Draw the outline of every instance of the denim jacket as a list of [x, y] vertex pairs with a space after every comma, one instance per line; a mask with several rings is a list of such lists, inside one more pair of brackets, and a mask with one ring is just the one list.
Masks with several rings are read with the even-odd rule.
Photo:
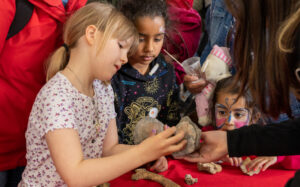
[[233, 29], [234, 20], [233, 16], [226, 10], [226, 8], [225, 4], [223, 0], [212, 0], [211, 6], [208, 9], [206, 13], [206, 21], [205, 19], [206, 28], [208, 35], [208, 42], [205, 47], [201, 54], [201, 60], [200, 58], [201, 63], [203, 63], [210, 52], [213, 46], [216, 44], [219, 46], [226, 46], [226, 39], [229, 32], [232, 27]]

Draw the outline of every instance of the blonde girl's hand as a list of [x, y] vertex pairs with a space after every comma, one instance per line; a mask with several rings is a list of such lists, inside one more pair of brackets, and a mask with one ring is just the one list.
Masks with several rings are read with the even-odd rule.
[[167, 170], [168, 168], [168, 162], [165, 156], [160, 157], [157, 161], [156, 159], [155, 163], [150, 167], [150, 170], [154, 170], [158, 172], [163, 172]]
[[230, 166], [234, 166], [239, 167], [243, 161], [241, 157], [229, 157], [229, 155], [227, 155], [221, 159], [223, 162], [228, 162], [232, 165]]
[[263, 157], [258, 157], [252, 160], [246, 167], [248, 170], [249, 171], [255, 171], [262, 168], [262, 171], [264, 171], [270, 166], [276, 163], [277, 161], [277, 157], [275, 156], [265, 156]]
[[205, 80], [204, 79], [200, 79], [196, 76], [186, 75], [184, 77], [184, 84], [185, 86], [191, 93], [196, 94], [201, 92], [206, 85], [207, 84]]
[[181, 150], [185, 146], [186, 142], [186, 140], [182, 140], [184, 136], [184, 132], [182, 131], [175, 135], [174, 135], [176, 131], [176, 127], [170, 127], [165, 130], [154, 136], [152, 136], [144, 140], [141, 144], [137, 145], [140, 152], [142, 161], [145, 163], [155, 160], [162, 156], [168, 155], [174, 152]]

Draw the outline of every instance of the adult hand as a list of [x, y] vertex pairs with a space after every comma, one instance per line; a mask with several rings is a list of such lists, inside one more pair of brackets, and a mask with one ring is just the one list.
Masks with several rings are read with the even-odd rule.
[[275, 156], [265, 156], [263, 157], [258, 157], [254, 159], [249, 163], [247, 163], [249, 164], [245, 167], [248, 168], [248, 171], [255, 171], [261, 168], [262, 168], [262, 171], [264, 171], [270, 166], [276, 163], [277, 161], [277, 157]]
[[198, 162], [205, 163], [219, 160], [227, 154], [228, 154], [227, 141], [227, 132], [225, 131], [210, 131], [206, 132], [203, 132], [201, 135], [202, 142], [200, 146], [200, 149], [199, 153], [193, 154], [182, 158], [185, 160], [191, 162]]
[[207, 82], [206, 83], [205, 79], [200, 79], [196, 76], [186, 75], [184, 77], [184, 84], [185, 86], [191, 93], [195, 94], [200, 93], [205, 86], [206, 86]]

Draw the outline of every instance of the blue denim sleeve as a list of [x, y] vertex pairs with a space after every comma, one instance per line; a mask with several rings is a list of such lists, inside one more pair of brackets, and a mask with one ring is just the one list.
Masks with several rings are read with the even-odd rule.
[[206, 17], [206, 26], [208, 34], [208, 42], [205, 47], [201, 54], [201, 63], [203, 63], [210, 52], [213, 46], [216, 44], [220, 46], [226, 46], [226, 39], [228, 34], [230, 30], [233, 26], [233, 22], [234, 22], [232, 15], [227, 11], [223, 0], [212, 0], [211, 6], [208, 10]]
[[[292, 116], [295, 118], [300, 118], [300, 103], [296, 98], [294, 94], [290, 93], [290, 105], [292, 113]], [[287, 114], [283, 113], [282, 115], [281, 113], [278, 119], [275, 119], [271, 118], [267, 119], [267, 122], [272, 123], [278, 123], [289, 120], [290, 119]]]

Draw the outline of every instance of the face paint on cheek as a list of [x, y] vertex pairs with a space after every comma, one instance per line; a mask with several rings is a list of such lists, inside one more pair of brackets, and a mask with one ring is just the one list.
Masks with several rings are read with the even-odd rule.
[[236, 128], [240, 128], [244, 126], [247, 126], [248, 122], [248, 121], [245, 122], [235, 121], [234, 120], [234, 124]]
[[249, 116], [247, 116], [247, 120], [245, 121], [240, 121], [234, 120], [234, 124], [236, 128], [241, 128], [241, 127], [249, 125]]
[[222, 127], [225, 123], [226, 122], [226, 118], [219, 118], [221, 119], [216, 119], [216, 125], [217, 129], [223, 128]]

